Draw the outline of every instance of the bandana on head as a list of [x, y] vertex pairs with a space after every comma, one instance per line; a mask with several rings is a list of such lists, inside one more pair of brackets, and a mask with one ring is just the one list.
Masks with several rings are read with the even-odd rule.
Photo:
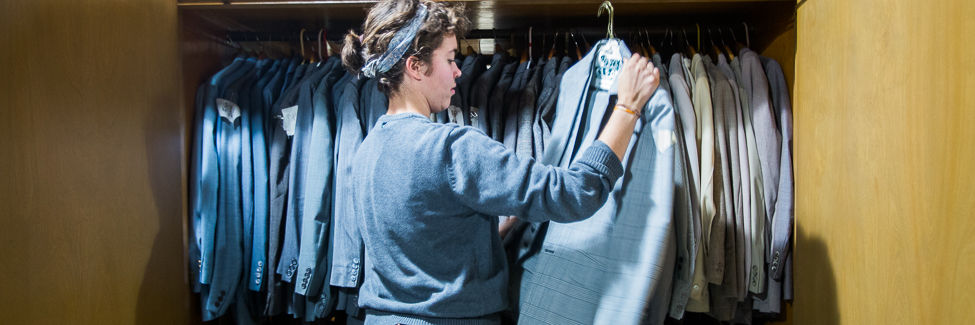
[[409, 23], [396, 33], [389, 45], [387, 51], [380, 56], [369, 61], [362, 69], [363, 74], [369, 78], [373, 78], [377, 75], [386, 72], [391, 69], [393, 65], [399, 61], [411, 44], [427, 15], [427, 6], [420, 4], [415, 15]]

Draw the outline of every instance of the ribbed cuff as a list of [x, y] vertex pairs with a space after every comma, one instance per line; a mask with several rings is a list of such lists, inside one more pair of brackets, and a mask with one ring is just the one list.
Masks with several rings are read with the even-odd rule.
[[596, 140], [586, 151], [584, 155], [579, 162], [587, 165], [597, 170], [608, 177], [613, 183], [620, 178], [624, 172], [622, 164], [619, 159], [609, 146], [600, 140]]
[[446, 318], [426, 317], [410, 315], [400, 315], [367, 309], [366, 312], [365, 324], [393, 324], [416, 325], [500, 325], [500, 315], [494, 314], [471, 318]]

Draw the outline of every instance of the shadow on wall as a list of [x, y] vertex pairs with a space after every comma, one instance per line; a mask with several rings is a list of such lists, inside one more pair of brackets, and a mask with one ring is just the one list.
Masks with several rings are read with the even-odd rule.
[[795, 299], [793, 304], [796, 311], [793, 315], [792, 324], [841, 324], [838, 308], [837, 281], [827, 245], [823, 238], [810, 236], [803, 228], [801, 224], [797, 224], [796, 230], [795, 253], [793, 269], [795, 288]]
[[198, 304], [185, 280], [184, 262], [183, 225], [181, 169], [182, 162], [180, 152], [182, 138], [178, 111], [172, 108], [173, 99], [168, 98], [156, 98], [150, 105], [144, 126], [147, 169], [147, 174], [157, 212], [158, 228], [145, 269], [136, 307], [135, 324], [202, 324]]

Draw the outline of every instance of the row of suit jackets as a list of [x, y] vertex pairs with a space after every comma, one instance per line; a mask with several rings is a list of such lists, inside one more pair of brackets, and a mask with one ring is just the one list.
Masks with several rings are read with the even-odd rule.
[[794, 214], [791, 144], [792, 136], [791, 104], [783, 73], [778, 63], [745, 48], [731, 62], [721, 53], [715, 58], [696, 54], [689, 58], [679, 53], [673, 55], [667, 66], [657, 60], [655, 64], [666, 72], [666, 84], [673, 96], [681, 152], [677, 163], [683, 167], [676, 173], [679, 194], [675, 216], [677, 223], [677, 266], [669, 315], [680, 320], [686, 311], [706, 313], [719, 320], [751, 324], [752, 310], [768, 314], [779, 314], [783, 297], [791, 299], [791, 261], [789, 245]]
[[[337, 57], [320, 63], [302, 64], [299, 59], [271, 60], [240, 56], [201, 85], [197, 94], [190, 200], [192, 209], [191, 272], [195, 291], [200, 293], [204, 320], [211, 320], [229, 313], [240, 323], [262, 323], [264, 317], [286, 313], [309, 322], [328, 315], [334, 310], [343, 310], [355, 317], [362, 317], [357, 301], [357, 289], [362, 282], [363, 244], [352, 216], [351, 193], [353, 157], [360, 143], [388, 106], [387, 97], [377, 90], [377, 79], [362, 78], [346, 73]], [[503, 52], [490, 58], [475, 54], [464, 57], [456, 93], [448, 110], [431, 118], [442, 122], [470, 125], [528, 153], [538, 152], [549, 134], [559, 79], [572, 60], [556, 57], [529, 68], [530, 63], [511, 62]]]
[[[707, 312], [720, 319], [749, 319], [749, 311], [778, 312], [782, 290], [791, 295], [788, 246], [792, 220], [791, 179], [791, 109], [780, 67], [773, 61], [746, 50], [731, 62], [697, 56], [688, 59], [676, 54], [666, 66], [656, 54], [653, 63], [662, 70], [661, 85], [648, 102], [623, 161], [626, 171], [607, 203], [592, 218], [574, 223], [519, 224], [504, 240], [511, 268], [507, 319], [526, 323], [662, 323], [667, 315], [680, 320], [685, 311]], [[190, 250], [194, 288], [200, 295], [205, 320], [231, 312], [240, 323], [261, 323], [265, 316], [287, 313], [311, 322], [337, 309], [358, 317], [357, 288], [361, 285], [364, 245], [352, 219], [351, 168], [356, 148], [388, 106], [386, 97], [376, 89], [377, 81], [347, 74], [336, 57], [322, 63], [300, 64], [297, 59], [261, 60], [240, 56], [199, 87], [190, 192], [194, 238]], [[568, 57], [536, 62], [511, 62], [506, 54], [465, 56], [450, 107], [432, 120], [474, 126], [517, 153], [553, 165], [567, 166], [596, 139], [615, 100], [617, 68], [629, 52], [621, 40], [602, 40], [575, 66]]]
[[[342, 206], [335, 204], [338, 152], [337, 134], [343, 131], [341, 110], [336, 109], [349, 85], [361, 85], [364, 81], [348, 75], [337, 57], [321, 63], [301, 64], [300, 59], [269, 60], [240, 55], [200, 86], [197, 96], [190, 194], [193, 235], [190, 245], [191, 271], [195, 291], [200, 293], [204, 321], [230, 313], [238, 323], [261, 323], [269, 316], [285, 312], [309, 321], [326, 316], [334, 307], [337, 294], [327, 284], [331, 275], [331, 244], [334, 209]], [[356, 118], [353, 125], [360, 130], [364, 127]]]

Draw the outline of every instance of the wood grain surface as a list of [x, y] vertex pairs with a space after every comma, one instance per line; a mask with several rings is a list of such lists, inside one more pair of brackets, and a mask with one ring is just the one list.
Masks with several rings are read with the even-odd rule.
[[58, 1], [9, 0], [0, 2], [0, 158], [0, 315], [4, 324], [193, 324], [189, 291], [184, 281], [183, 243], [184, 179], [182, 148], [185, 124], [180, 97], [177, 6], [173, 0]]
[[798, 12], [798, 50], [796, 60], [795, 148], [797, 236], [795, 261], [796, 293], [794, 316], [795, 324], [964, 324], [975, 320], [975, 217], [975, 171], [972, 164], [975, 159], [975, 45], [972, 34], [975, 28], [975, 1], [848, 0], [803, 0]]

